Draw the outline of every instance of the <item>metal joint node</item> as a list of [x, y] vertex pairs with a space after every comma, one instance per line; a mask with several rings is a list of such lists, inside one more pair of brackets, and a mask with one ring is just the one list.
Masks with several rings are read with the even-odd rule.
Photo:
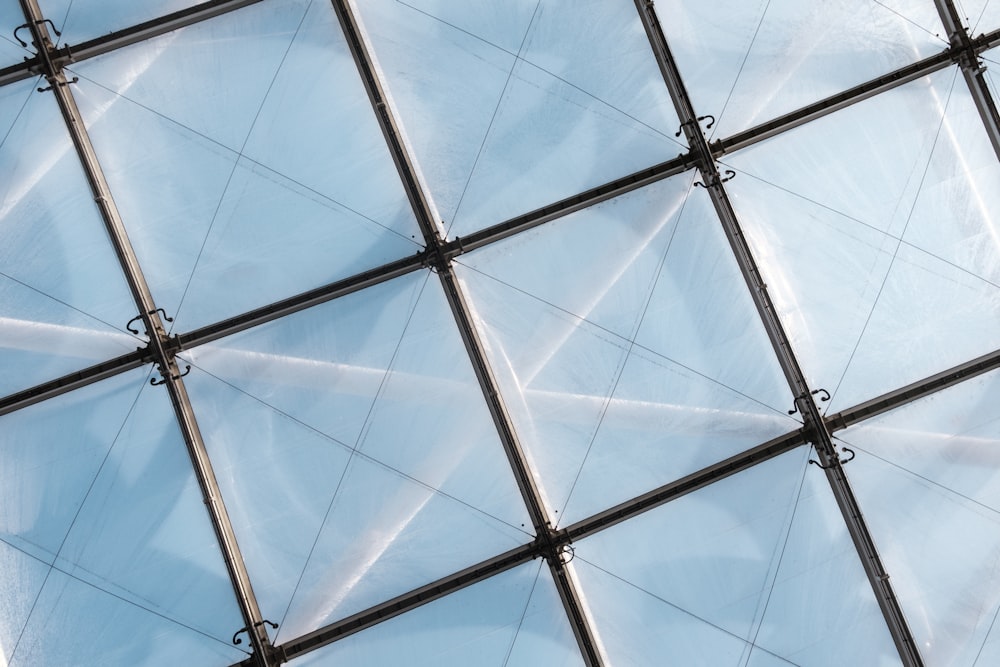
[[834, 467], [838, 463], [841, 465], [845, 465], [854, 459], [856, 455], [853, 450], [845, 446], [840, 448], [842, 452], [849, 453], [849, 457], [845, 459], [839, 459], [836, 463], [832, 463], [828, 465], [824, 465], [816, 460], [810, 459], [808, 464], [815, 464], [820, 468], [825, 470]]
[[[249, 628], [244, 627], [233, 634], [232, 643], [235, 645], [239, 645], [243, 643], [243, 640], [238, 635], [245, 633], [249, 634]], [[269, 626], [273, 629], [278, 629], [279, 625], [266, 619], [259, 622], [255, 623], [253, 627], [256, 628], [264, 626], [265, 624]]]

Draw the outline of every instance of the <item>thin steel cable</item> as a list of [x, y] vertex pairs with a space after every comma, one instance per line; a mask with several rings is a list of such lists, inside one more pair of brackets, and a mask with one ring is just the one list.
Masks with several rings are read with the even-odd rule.
[[[429, 491], [465, 506], [487, 517], [523, 533], [532, 538], [533, 534], [521, 528], [470, 504], [427, 483], [360, 450], [332, 436], [257, 396], [236, 385], [182, 356], [181, 359], [187, 364], [211, 377], [250, 399], [343, 449], [347, 452], [374, 465], [416, 484]], [[358, 439], [363, 441], [363, 436]]]
[[248, 156], [238, 154], [226, 145], [211, 137], [158, 111], [112, 89], [93, 79], [67, 68], [66, 71], [78, 76], [81, 81], [85, 81], [98, 87], [186, 131], [199, 138], [211, 143], [236, 156], [236, 160], [245, 162], [274, 174], [284, 180], [309, 193], [380, 227], [419, 248], [423, 248], [422, 244], [414, 242], [412, 238], [395, 230], [359, 211], [271, 167]]
[[502, 667], [507, 667], [515, 645], [530, 606], [531, 600], [541, 574], [542, 566], [545, 560], [540, 560], [538, 564], [533, 582], [526, 598], [524, 607], [521, 614], [515, 631], [508, 646], [502, 665]]
[[872, 0], [872, 2], [886, 9], [926, 33], [940, 40], [946, 44], [949, 44], [948, 40], [944, 38], [943, 39], [939, 33], [936, 33], [926, 27], [921, 25], [898, 11], [887, 5], [879, 0]]
[[560, 511], [564, 517], [574, 493], [605, 419], [608, 410], [635, 345], [635, 340], [646, 316], [664, 266], [677, 231], [683, 219], [683, 214], [693, 189], [694, 173], [689, 174], [687, 193], [677, 213], [665, 248], [660, 258], [653, 276], [640, 314], [634, 323], [628, 339], [628, 346], [616, 371], [610, 391], [604, 400], [598, 420], [590, 437], [586, 451], [567, 494], [566, 499]]
[[[753, 640], [749, 642], [752, 648], [748, 653], [742, 667], [747, 667], [752, 656], [753, 648], [760, 648], [766, 651], [757, 643], [760, 631], [763, 626], [770, 600], [775, 588], [783, 559], [787, 549], [795, 519], [800, 503], [806, 475], [810, 467], [805, 454], [801, 461], [802, 471], [798, 483], [794, 502], [784, 532], [784, 537], [780, 551], [777, 557], [777, 563], [774, 567], [766, 597], [758, 620], [755, 611], [756, 629], [754, 633]], [[772, 553], [772, 565], [775, 560]], [[767, 579], [764, 584], [767, 585]]]
[[518, 50], [514, 58], [485, 133], [462, 191], [456, 204], [452, 220], [448, 222], [445, 234], [448, 235], [455, 222], [458, 220], [460, 211], [486, 144], [488, 140], [501, 106], [502, 106], [515, 69], [520, 61], [520, 57], [535, 20], [541, 0], [537, 0], [533, 12]]
[[[207, 228], [184, 289], [178, 302], [174, 316], [175, 321], [180, 313], [210, 236], [226, 198], [233, 179], [239, 167], [241, 159], [263, 109], [267, 102], [274, 85], [296, 40], [314, 1], [310, 0], [305, 8], [294, 33], [287, 46], [262, 98], [238, 153]], [[173, 324], [170, 325], [170, 333], [173, 329]]]
[[133, 412], [146, 386], [146, 381], [151, 375], [154, 367], [150, 366], [138, 390], [105, 454], [80, 502], [52, 560], [51, 564], [45, 563], [50, 567], [29, 610], [28, 615], [8, 658], [8, 662], [14, 662], [14, 657], [20, 644], [24, 632], [28, 626], [42, 592], [67, 540], [73, 529], [96, 483]]
[[573, 560], [578, 560], [635, 589], [657, 600], [682, 613], [754, 648], [758, 648], [762, 651], [795, 667], [802, 667], [774, 653], [763, 647], [750, 643], [747, 639], [692, 612], [631, 581], [588, 560], [577, 553]]
[[470, 37], [510, 55], [530, 66], [604, 105], [648, 129], [658, 135], [674, 143], [683, 148], [687, 148], [686, 144], [679, 142], [672, 134], [663, 132], [604, 99], [588, 91], [564, 78], [524, 57], [480, 36], [408, 3], [401, 0], [397, 0], [398, 3], [456, 30]]
[[619, 334], [607, 328], [593, 322], [553, 303], [537, 296], [503, 280], [461, 262], [460, 259], [455, 259], [455, 263], [470, 271], [478, 273], [498, 283], [560, 312], [564, 313], [616, 338], [631, 345], [633, 349], [638, 349], [655, 356], [728, 390], [773, 412], [778, 415], [787, 416], [786, 409], [769, 405], [728, 385], [674, 359], [635, 341], [624, 338]]
[[[946, 120], [951, 97], [954, 90], [958, 75], [957, 67], [953, 73], [952, 81], [937, 130], [929, 152], [922, 176], [899, 238], [904, 237], [923, 190], [923, 186], [933, 160], [935, 150]], [[835, 398], [851, 366], [873, 316], [877, 308], [879, 300], [887, 283], [902, 243], [901, 239], [897, 245], [868, 315], [843, 372], [831, 394], [831, 405]]]
[[722, 120], [730, 102], [754, 45], [765, 18], [770, 5], [770, 0], [767, 0], [755, 29], [749, 45], [745, 54], [722, 107], [718, 114], [718, 118], [709, 137], [709, 141], [714, 138], [715, 134], [720, 128]]

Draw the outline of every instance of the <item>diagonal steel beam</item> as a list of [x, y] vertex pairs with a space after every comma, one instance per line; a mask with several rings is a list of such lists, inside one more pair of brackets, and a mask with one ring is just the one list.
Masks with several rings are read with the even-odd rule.
[[956, 58], [977, 109], [983, 122], [987, 134], [996, 154], [1000, 159], [1000, 116], [984, 76], [986, 68], [979, 60], [979, 51], [967, 28], [963, 25], [961, 16], [952, 0], [933, 0], [951, 44], [951, 51], [956, 54]]
[[37, 0], [20, 0], [44, 75], [56, 99], [129, 287], [138, 308], [149, 339], [147, 352], [159, 368], [167, 390], [212, 522], [248, 632], [256, 661], [262, 667], [273, 664], [270, 657], [272, 650], [242, 557], [202, 438], [173, 353], [168, 350], [168, 336], [134, 252], [80, 113], [61, 66], [52, 60], [54, 47]]
[[430, 201], [417, 177], [413, 162], [404, 145], [401, 133], [388, 102], [365, 40], [362, 29], [348, 0], [331, 0], [358, 69], [415, 215], [428, 253], [430, 268], [437, 274], [464, 343], [537, 536], [545, 547], [545, 557], [586, 664], [595, 667], [603, 664], [598, 644], [585, 612], [581, 597], [563, 561], [562, 548], [555, 539], [555, 531], [502, 398], [461, 287], [452, 268], [446, 245], [436, 221], [432, 218]]
[[[132, 26], [118, 30], [72, 46], [66, 45], [51, 50], [48, 57], [60, 69], [73, 62], [77, 62], [107, 53], [257, 3], [262, 0], [209, 0], [199, 4]], [[40, 55], [28, 58], [23, 62], [0, 69], [0, 86], [28, 78], [43, 73], [45, 65]]]
[[843, 469], [829, 430], [815, 402], [755, 261], [724, 186], [724, 181], [715, 163], [715, 158], [701, 127], [678, 68], [669, 48], [651, 0], [634, 0], [690, 147], [696, 153], [704, 184], [775, 352], [777, 359], [795, 399], [796, 408], [804, 420], [804, 428], [817, 451], [831, 488], [903, 663], [907, 667], [917, 667], [923, 664], [874, 543]]

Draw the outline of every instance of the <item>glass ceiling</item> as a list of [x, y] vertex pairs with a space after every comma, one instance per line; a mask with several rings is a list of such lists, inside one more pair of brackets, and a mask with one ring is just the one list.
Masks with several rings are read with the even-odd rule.
[[38, 665], [511, 665], [918, 665], [985, 666], [1000, 662], [1000, 118], [1000, 3], [987, 0], [690, 1], [564, 0], [0, 0], [0, 667]]

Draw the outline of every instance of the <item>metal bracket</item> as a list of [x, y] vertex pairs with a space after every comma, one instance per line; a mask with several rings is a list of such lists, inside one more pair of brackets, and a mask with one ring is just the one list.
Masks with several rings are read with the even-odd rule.
[[680, 137], [683, 132], [683, 128], [687, 125], [694, 123], [699, 122], [706, 119], [711, 119], [709, 123], [705, 127], [706, 130], [712, 128], [715, 122], [715, 117], [711, 115], [704, 115], [698, 117], [694, 120], [686, 121], [680, 124], [678, 131], [675, 133], [675, 137]]
[[[811, 394], [815, 396], [815, 395], [820, 394], [820, 401], [823, 402], [829, 401], [831, 397], [830, 393], [824, 388], [820, 388], [812, 391]], [[797, 403], [792, 410], [787, 411], [789, 415], [792, 415], [799, 411]]]
[[733, 179], [737, 173], [731, 169], [727, 169], [723, 172], [725, 173], [725, 178], [718, 176], [714, 176], [709, 186], [700, 181], [694, 181], [694, 187], [702, 187], [708, 189], [708, 187], [720, 185]]
[[[174, 321], [172, 317], [167, 316], [163, 308], [158, 308], [145, 313], [150, 316], [158, 312], [160, 313], [163, 320], [171, 323]], [[131, 326], [134, 322], [141, 320], [143, 316], [140, 314], [133, 318], [127, 323], [126, 328], [128, 331], [134, 334], [139, 334], [139, 331]]]
[[575, 556], [575, 549], [571, 544], [567, 543], [560, 547], [557, 552], [557, 556], [560, 562], [565, 565], [571, 562]]
[[45, 87], [38, 87], [36, 92], [45, 92], [53, 89], [57, 85], [61, 86], [65, 86], [79, 81], [79, 77], [75, 76], [73, 78], [68, 80], [62, 81], [57, 80], [53, 77], [46, 77], [50, 85]]
[[[16, 41], [19, 42], [22, 47], [26, 48], [30, 45], [18, 36], [19, 31], [26, 28], [30, 28], [32, 24], [29, 22], [19, 26], [14, 30], [13, 35]], [[42, 19], [34, 22], [35, 25], [41, 25], [45, 23], [48, 23], [53, 34], [57, 37], [61, 37], [61, 32], [57, 30], [51, 20], [52, 19]], [[35, 44], [36, 48], [39, 48], [37, 44]]]
[[[839, 460], [839, 465], [845, 465], [854, 459], [856, 455], [853, 449], [843, 446], [840, 451], [851, 454], [848, 458]], [[828, 469], [833, 467], [837, 464], [824, 465], [817, 461], [810, 458], [809, 464], [814, 464], [823, 469]]]
[[[244, 641], [238, 636], [246, 632], [249, 636], [249, 630], [247, 627], [243, 627], [233, 635], [232, 642], [235, 645], [240, 645]], [[265, 619], [254, 624], [254, 628], [260, 627], [266, 624], [267, 625], [276, 630], [279, 626], [277, 624]]]
[[[158, 366], [162, 379], [158, 380], [154, 377], [150, 378], [150, 384], [154, 386], [162, 385], [166, 383], [165, 375], [162, 366]], [[171, 379], [178, 380], [186, 376], [190, 373], [191, 367], [190, 365], [185, 365], [185, 370], [178, 375], [171, 375]]]

